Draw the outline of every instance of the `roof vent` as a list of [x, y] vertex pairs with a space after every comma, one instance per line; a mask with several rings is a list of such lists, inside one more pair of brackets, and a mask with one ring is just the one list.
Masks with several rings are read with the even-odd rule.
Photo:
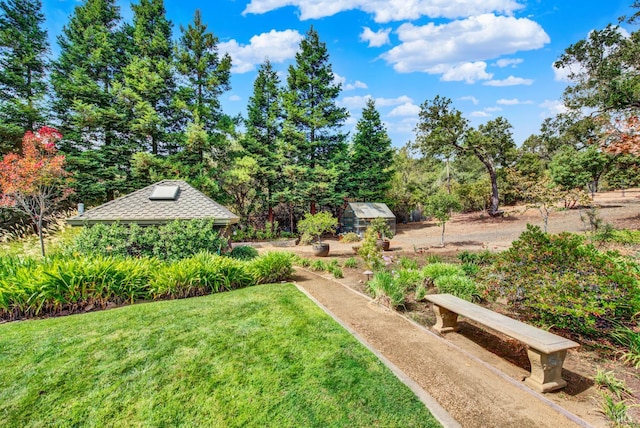
[[180, 189], [179, 186], [171, 185], [172, 186], [164, 185], [159, 185], [154, 188], [152, 193], [149, 197], [150, 200], [176, 200]]

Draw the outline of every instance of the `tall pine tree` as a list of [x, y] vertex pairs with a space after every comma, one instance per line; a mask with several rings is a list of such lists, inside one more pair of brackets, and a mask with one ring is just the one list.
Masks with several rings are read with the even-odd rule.
[[[207, 25], [202, 22], [200, 10], [196, 10], [193, 21], [185, 28], [181, 26], [181, 35], [176, 50], [176, 57], [177, 69], [182, 81], [178, 91], [178, 95], [189, 130], [187, 137], [187, 149], [199, 153], [201, 160], [205, 152], [214, 149], [220, 149], [224, 146], [226, 137], [224, 127], [228, 123], [221, 109], [219, 98], [222, 93], [230, 89], [230, 79], [231, 59], [228, 53], [221, 57], [218, 53], [218, 38], [207, 29]], [[206, 138], [201, 137], [206, 134]]]
[[306, 194], [311, 213], [316, 212], [316, 203], [333, 207], [340, 203], [341, 196], [335, 190], [341, 172], [338, 165], [343, 162], [346, 149], [346, 135], [340, 131], [348, 115], [348, 110], [337, 106], [336, 102], [341, 90], [341, 85], [334, 83], [334, 76], [325, 43], [321, 42], [317, 32], [311, 27], [300, 44], [300, 48], [296, 55], [296, 63], [288, 68], [287, 87], [284, 96], [285, 119], [284, 134], [288, 145], [289, 161], [305, 171], [297, 185], [303, 187], [301, 193]]
[[253, 95], [249, 98], [248, 115], [246, 122], [246, 132], [243, 142], [244, 149], [257, 163], [259, 167], [259, 173], [258, 182], [260, 186], [263, 205], [268, 208], [268, 219], [273, 224], [273, 210], [274, 202], [273, 198], [280, 188], [279, 184], [282, 176], [283, 161], [281, 144], [282, 140], [282, 123], [283, 115], [280, 82], [279, 78], [268, 59], [260, 66], [254, 85]]
[[168, 131], [173, 123], [171, 105], [175, 90], [173, 67], [172, 24], [167, 19], [163, 0], [140, 0], [138, 4], [131, 4], [134, 14], [132, 31], [133, 51], [130, 62], [123, 70], [124, 79], [123, 84], [117, 87], [118, 96], [127, 107], [130, 118], [128, 122], [131, 135], [146, 149], [150, 149], [153, 154], [157, 154], [162, 145], [168, 145]]
[[42, 27], [45, 20], [40, 0], [0, 0], [0, 155], [18, 148], [25, 131], [32, 131], [44, 123], [44, 98], [46, 91], [47, 56], [49, 49], [46, 32]]
[[120, 12], [115, 0], [87, 0], [77, 7], [58, 39], [61, 50], [59, 57], [52, 65], [51, 80], [54, 92], [53, 108], [61, 124], [61, 129], [66, 138], [61, 143], [61, 148], [66, 154], [69, 167], [74, 170], [78, 198], [99, 202], [130, 191], [130, 157], [139, 148], [129, 139], [127, 111], [114, 94], [114, 84], [123, 79], [122, 69], [126, 66], [131, 47], [130, 27], [120, 27]]
[[392, 168], [394, 152], [391, 147], [391, 141], [382, 122], [373, 100], [369, 99], [356, 126], [356, 132], [354, 136], [349, 159], [348, 177], [345, 181], [349, 196], [359, 201], [372, 202], [378, 202], [383, 201], [390, 186], [391, 179], [394, 173]]

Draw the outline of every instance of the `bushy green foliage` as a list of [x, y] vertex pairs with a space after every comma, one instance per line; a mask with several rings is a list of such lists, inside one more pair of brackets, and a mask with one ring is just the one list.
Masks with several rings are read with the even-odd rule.
[[327, 269], [327, 265], [324, 261], [320, 260], [316, 260], [312, 261], [310, 266], [311, 270], [319, 272], [323, 272]]
[[474, 281], [463, 275], [458, 275], [454, 274], [452, 275], [445, 275], [437, 277], [434, 281], [434, 284], [438, 290], [439, 293], [446, 293], [451, 294], [465, 300], [470, 301], [477, 300], [479, 297], [478, 289]]
[[254, 248], [250, 246], [237, 246], [230, 251], [228, 255], [233, 258], [240, 260], [252, 260], [258, 256], [258, 251]]
[[622, 360], [640, 370], [640, 332], [626, 326], [621, 326], [616, 328], [612, 334], [612, 337], [616, 343], [620, 345], [626, 349], [626, 351], [621, 352], [621, 356]]
[[358, 255], [362, 258], [366, 267], [373, 271], [377, 271], [383, 267], [382, 254], [382, 250], [377, 244], [377, 232], [371, 228], [368, 228], [365, 233], [364, 241], [358, 251]]
[[418, 262], [414, 259], [405, 256], [401, 256], [398, 261], [398, 264], [401, 268], [406, 269], [412, 269], [417, 270], [418, 268]]
[[465, 275], [460, 265], [451, 264], [449, 263], [438, 262], [436, 263], [432, 263], [427, 265], [422, 268], [421, 273], [423, 278], [433, 281], [442, 276], [459, 275]]
[[226, 250], [227, 244], [212, 220], [178, 220], [161, 226], [155, 226], [141, 227], [135, 224], [128, 225], [116, 224], [109, 225], [99, 224], [85, 228], [75, 238], [67, 250], [68, 252], [88, 255], [150, 257], [155, 257], [161, 260], [176, 260], [187, 257], [202, 251], [219, 254]]
[[394, 280], [393, 274], [385, 271], [375, 272], [374, 276], [367, 284], [368, 290], [376, 300], [386, 304], [390, 307], [394, 309], [400, 306], [404, 305], [405, 299], [404, 289], [397, 284]]
[[341, 242], [345, 243], [349, 243], [360, 242], [361, 238], [360, 237], [357, 233], [353, 232], [349, 232], [342, 235], [342, 237]]
[[193, 256], [176, 261], [161, 261], [155, 258], [123, 258], [98, 256], [82, 257], [63, 255], [41, 260], [0, 257], [0, 319], [15, 319], [45, 315], [52, 315], [152, 299], [174, 299], [218, 292], [269, 282], [277, 282], [289, 279], [293, 272], [292, 262], [293, 258], [290, 253], [267, 253], [249, 261], [242, 261], [205, 252], [201, 252]]
[[322, 234], [335, 231], [338, 224], [338, 219], [334, 217], [331, 213], [324, 211], [314, 214], [306, 213], [303, 219], [300, 220], [297, 225], [298, 231], [304, 235], [307, 235], [321, 243]]
[[377, 217], [371, 220], [367, 230], [371, 229], [376, 233], [378, 238], [385, 239], [389, 239], [393, 238], [393, 234], [386, 219], [381, 217]]
[[170, 264], [163, 265], [154, 275], [151, 282], [151, 294], [154, 299], [181, 298], [196, 296], [242, 288], [256, 284], [256, 280], [250, 271], [243, 262], [230, 258], [204, 252], [182, 259]]
[[270, 223], [271, 222], [266, 222], [263, 230], [249, 225], [243, 228], [236, 229], [231, 236], [232, 242], [257, 241], [263, 241], [274, 240], [282, 238], [290, 238], [294, 236], [292, 233], [286, 232], [280, 230], [278, 222]]
[[420, 271], [412, 269], [400, 269], [394, 273], [394, 280], [399, 288], [405, 291], [415, 290], [418, 286], [422, 284], [424, 280]]
[[354, 257], [350, 257], [343, 263], [343, 267], [347, 268], [354, 269], [358, 268], [358, 260]]
[[528, 225], [526, 230], [512, 245], [510, 249], [498, 255], [492, 266], [480, 275], [484, 288], [483, 294], [488, 297], [505, 297], [522, 316], [541, 324], [550, 325], [593, 337], [607, 336], [615, 325], [627, 323], [640, 309], [639, 269], [637, 265], [615, 253], [602, 253], [592, 245], [584, 243], [583, 237], [568, 233], [553, 235], [543, 233], [539, 227]]
[[252, 260], [248, 264], [249, 269], [258, 284], [274, 283], [289, 280], [293, 274], [293, 263], [294, 255], [289, 252], [267, 252]]
[[487, 250], [479, 252], [472, 252], [465, 250], [458, 254], [458, 259], [463, 263], [472, 263], [478, 265], [485, 265], [490, 264], [494, 260], [495, 256], [494, 254]]

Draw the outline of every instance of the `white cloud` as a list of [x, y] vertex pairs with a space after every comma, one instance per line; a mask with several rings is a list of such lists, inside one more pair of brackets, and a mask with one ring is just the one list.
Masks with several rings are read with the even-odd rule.
[[539, 49], [550, 41], [549, 37], [540, 25], [528, 19], [485, 14], [438, 25], [432, 23], [422, 26], [417, 26], [410, 23], [402, 24], [397, 31], [401, 44], [380, 55], [399, 72], [434, 72], [446, 65], [451, 66], [462, 63], [473, 63], [521, 51]]
[[470, 114], [471, 117], [484, 118], [492, 117], [491, 116], [491, 114], [490, 114], [485, 111], [475, 111]]
[[341, 76], [334, 72], [334, 76], [333, 83], [334, 85], [338, 84], [342, 85], [342, 90], [348, 91], [358, 89], [366, 89], [369, 87], [365, 83], [358, 80], [352, 83], [347, 83], [347, 79], [345, 77]]
[[513, 76], [509, 76], [508, 78], [501, 80], [493, 80], [482, 83], [488, 86], [503, 87], [507, 86], [526, 85], [530, 85], [533, 83], [533, 79], [527, 79]]
[[393, 21], [414, 20], [424, 16], [435, 18], [447, 18], [451, 19], [463, 16], [471, 16], [494, 12], [507, 15], [512, 15], [514, 11], [521, 10], [524, 6], [515, 0], [449, 0], [445, 1], [423, 0], [318, 0], [251, 0], [242, 14], [261, 14], [288, 6], [293, 6], [299, 8], [301, 20], [316, 19], [331, 16], [344, 11], [353, 10], [360, 10], [374, 15], [374, 20], [380, 23]]
[[561, 101], [555, 100], [546, 100], [542, 103], [538, 105], [545, 110], [541, 114], [541, 118], [551, 117], [555, 116], [561, 113], [566, 113], [568, 110], [565, 105]]
[[356, 81], [352, 83], [347, 84], [342, 88], [346, 91], [357, 89], [366, 89], [368, 88], [367, 84], [358, 80], [356, 80]]
[[446, 81], [464, 81], [469, 84], [474, 83], [479, 80], [486, 80], [491, 79], [493, 75], [486, 72], [487, 63], [480, 61], [479, 62], [469, 63], [465, 63], [454, 66], [448, 66], [444, 65], [432, 68], [431, 70], [432, 74], [442, 74], [441, 80]]
[[479, 100], [476, 97], [472, 96], [464, 96], [457, 99], [464, 101], [470, 101], [472, 104], [477, 105], [479, 104]]
[[238, 95], [236, 94], [234, 94], [228, 97], [229, 100], [234, 102], [241, 101], [242, 98]]
[[504, 68], [510, 66], [514, 67], [519, 64], [520, 64], [525, 60], [521, 59], [499, 59], [496, 63], [497, 67]]
[[270, 32], [252, 36], [248, 45], [241, 45], [235, 40], [219, 43], [219, 51], [226, 52], [232, 57], [232, 72], [239, 73], [246, 73], [254, 70], [256, 65], [261, 63], [268, 59], [273, 63], [281, 63], [293, 58], [298, 50], [302, 36], [297, 30], [291, 30], [279, 31], [271, 30]]
[[379, 47], [390, 43], [389, 35], [392, 29], [381, 29], [376, 32], [372, 31], [369, 27], [363, 27], [363, 31], [360, 35], [360, 40], [364, 41], [369, 43], [368, 47]]
[[413, 116], [417, 117], [420, 111], [420, 107], [412, 103], [405, 103], [393, 109], [388, 115], [390, 117], [413, 117]]
[[501, 111], [504, 110], [500, 107], [494, 106], [496, 107], [488, 107], [483, 110], [486, 112], [490, 112], [488, 113]]
[[[371, 95], [366, 95], [364, 96], [358, 96], [344, 97], [338, 104], [343, 107], [346, 107], [350, 109], [354, 109], [361, 108], [365, 107], [368, 100], [373, 98]], [[404, 95], [396, 98], [374, 98], [376, 107], [385, 107], [401, 105], [407, 103], [411, 103], [414, 101], [409, 97]]]
[[417, 116], [413, 117], [407, 117], [403, 119], [399, 122], [384, 122], [387, 130], [389, 132], [408, 134], [413, 134], [416, 126], [418, 122], [418, 117]]
[[514, 105], [529, 104], [533, 104], [533, 101], [528, 100], [524, 101], [522, 101], [516, 98], [512, 99], [501, 99], [497, 100], [497, 104], [502, 105]]

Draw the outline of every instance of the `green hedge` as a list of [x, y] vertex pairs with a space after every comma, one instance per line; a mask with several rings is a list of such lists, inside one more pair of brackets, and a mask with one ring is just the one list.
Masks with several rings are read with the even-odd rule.
[[72, 255], [61, 255], [41, 261], [30, 259], [21, 260], [15, 257], [0, 257], [0, 319], [10, 320], [38, 316], [63, 314], [145, 300], [181, 298], [219, 292], [270, 282], [278, 282], [290, 279], [293, 271], [292, 263], [293, 257], [290, 253], [268, 253], [249, 261], [242, 261], [201, 251], [190, 257], [175, 261], [167, 261], [146, 257], [115, 257], [99, 255], [80, 257]]
[[640, 310], [640, 270], [637, 264], [613, 252], [600, 252], [592, 245], [585, 243], [583, 237], [568, 233], [553, 235], [543, 233], [539, 227], [528, 225], [526, 230], [509, 250], [499, 254], [491, 266], [479, 274], [479, 279], [483, 284], [483, 294], [489, 298], [505, 297], [514, 310], [522, 316], [540, 324], [568, 330], [595, 338], [609, 335], [616, 325], [632, 323], [632, 319]]
[[165, 225], [140, 227], [136, 224], [127, 225], [119, 224], [106, 225], [100, 224], [84, 228], [74, 239], [66, 251], [73, 254], [86, 255], [148, 257], [155, 257], [161, 260], [178, 260], [203, 251], [220, 254], [227, 250], [227, 240], [219, 233], [219, 226], [215, 226], [213, 220], [177, 220]]

